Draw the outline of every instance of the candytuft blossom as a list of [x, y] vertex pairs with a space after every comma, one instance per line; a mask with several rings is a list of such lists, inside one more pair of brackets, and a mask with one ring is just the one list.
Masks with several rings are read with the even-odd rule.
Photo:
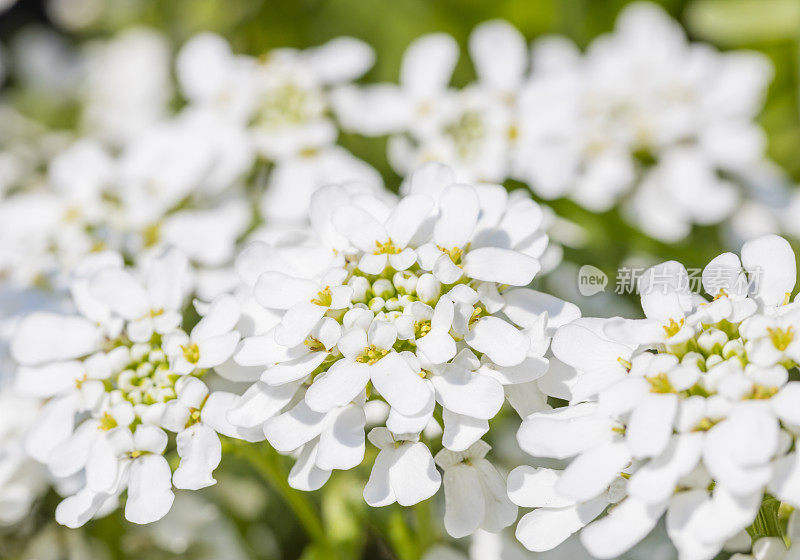
[[[250, 440], [252, 435], [229, 424], [224, 417], [237, 396], [220, 391], [211, 392], [201, 378], [232, 355], [240, 338], [234, 328], [239, 318], [239, 305], [231, 295], [222, 295], [207, 306], [198, 306], [205, 314], [187, 336], [182, 327], [189, 268], [185, 255], [172, 249], [153, 259], [144, 274], [124, 268], [119, 254], [101, 252], [80, 265], [71, 283], [72, 298], [80, 314], [34, 313], [22, 320], [11, 346], [12, 357], [20, 364], [15, 383], [20, 394], [48, 399], [24, 442], [28, 454], [46, 465], [57, 478], [81, 475], [85, 485], [62, 502], [56, 510], [56, 520], [73, 528], [113, 508], [121, 493], [127, 491], [125, 517], [135, 523], [150, 523], [168, 513], [174, 497], [171, 487], [197, 489], [216, 483], [211, 474], [220, 461], [220, 444], [217, 432]], [[168, 444], [167, 430], [176, 433], [180, 464], [173, 474], [164, 454]]]
[[[292, 485], [306, 490], [321, 487], [334, 469], [349, 469], [364, 461], [365, 405], [383, 404], [385, 427], [373, 428], [369, 439], [380, 451], [363, 495], [370, 505], [412, 504], [434, 495], [441, 482], [426, 444], [436, 450], [440, 442], [425, 436], [440, 416], [444, 425], [440, 444], [452, 453], [470, 453], [516, 386], [541, 394], [536, 383], [547, 371], [546, 350], [553, 327], [578, 316], [577, 308], [526, 287], [537, 273], [548, 240], [541, 231], [542, 210], [528, 198], [511, 198], [501, 186], [458, 184], [450, 168], [433, 163], [421, 167], [407, 181], [404, 197], [389, 203], [351, 185], [328, 186], [314, 195], [310, 212], [313, 228], [299, 244], [251, 245], [236, 264], [255, 299], [272, 319], [263, 318], [258, 333], [244, 338], [233, 360], [243, 369], [261, 366], [261, 375], [227, 417], [234, 424], [250, 430], [262, 426], [267, 440], [282, 453], [296, 452], [299, 459], [289, 478]], [[512, 522], [514, 515], [492, 515], [499, 475], [489, 475], [485, 522], [446, 523], [452, 534], [468, 534], [482, 525], [497, 531]], [[443, 454], [438, 464], [448, 468], [460, 462]], [[488, 448], [478, 447], [474, 459], [482, 465]]]
[[800, 464], [794, 447], [799, 385], [789, 375], [796, 366], [795, 334], [800, 326], [797, 305], [789, 299], [795, 285], [795, 256], [786, 240], [773, 235], [746, 242], [740, 254], [724, 253], [710, 262], [703, 271], [702, 283], [711, 300], [689, 291], [687, 270], [673, 261], [648, 269], [639, 285], [645, 319], [579, 319], [558, 329], [551, 344], [554, 355], [572, 369], [562, 373], [562, 380], [571, 390], [570, 406], [528, 415], [517, 434], [521, 448], [533, 456], [569, 460], [566, 469], [519, 467], [509, 476], [509, 495], [517, 505], [537, 508], [519, 521], [517, 538], [530, 550], [548, 550], [579, 530], [584, 547], [596, 558], [614, 558], [646, 536], [665, 515], [667, 531], [682, 559], [709, 559], [753, 523], [767, 494], [795, 508], [800, 502], [795, 482]]

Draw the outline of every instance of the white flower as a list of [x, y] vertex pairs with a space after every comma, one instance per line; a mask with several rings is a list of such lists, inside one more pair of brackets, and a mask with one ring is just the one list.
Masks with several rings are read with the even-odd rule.
[[368, 434], [369, 441], [380, 450], [373, 466], [369, 480], [364, 489], [365, 502], [374, 507], [384, 506], [396, 502], [404, 506], [413, 505], [430, 497], [437, 492], [441, 483], [441, 477], [435, 467], [433, 458], [428, 448], [413, 435], [406, 439], [401, 435], [395, 435], [385, 428], [377, 427]]
[[398, 172], [405, 175], [425, 161], [440, 161], [453, 167], [459, 180], [469, 182], [480, 181], [503, 182], [510, 174], [510, 159], [517, 133], [515, 95], [524, 80], [527, 69], [527, 47], [524, 37], [510, 24], [499, 19], [480, 24], [470, 35], [469, 50], [479, 79], [460, 91], [447, 88], [458, 57], [458, 46], [452, 37], [439, 33], [422, 36], [410, 44], [403, 57], [399, 86], [380, 84], [360, 88], [349, 86], [338, 89], [332, 97], [337, 114], [345, 127], [369, 135], [392, 134], [388, 146], [389, 161]]
[[23, 448], [23, 444], [25, 432], [35, 419], [41, 405], [37, 399], [25, 398], [15, 394], [12, 388], [4, 387], [0, 392], [0, 409], [4, 410], [0, 426], [0, 479], [0, 526], [12, 526], [28, 516], [35, 501], [47, 488], [46, 474], [43, 469], [28, 457]]
[[447, 532], [452, 536], [458, 538], [471, 534], [480, 527], [494, 533], [515, 522], [517, 515], [517, 507], [508, 498], [503, 477], [485, 457], [491, 447], [480, 440], [463, 452], [453, 452], [443, 448], [436, 456], [436, 462], [444, 471], [443, 481], [446, 507], [444, 522]]
[[240, 338], [235, 328], [240, 310], [234, 296], [222, 295], [207, 306], [196, 304], [205, 314], [188, 336], [181, 328], [187, 284], [188, 265], [185, 255], [170, 249], [151, 261], [145, 273], [123, 269], [120, 255], [109, 253], [95, 255], [77, 268], [70, 289], [80, 316], [36, 312], [21, 321], [11, 347], [12, 356], [20, 365], [15, 383], [22, 394], [49, 398], [27, 436], [25, 449], [58, 477], [80, 476], [85, 486], [64, 500], [57, 510], [57, 521], [75, 528], [113, 508], [119, 495], [127, 490], [126, 518], [137, 523], [148, 523], [161, 518], [169, 509], [172, 499], [172, 473], [163, 455], [169, 438], [158, 425], [177, 433], [177, 450], [182, 462], [174, 474], [175, 487], [197, 489], [214, 483], [211, 473], [220, 461], [219, 433], [248, 440], [261, 439], [262, 434], [230, 425], [225, 418], [239, 397], [234, 394], [210, 390], [197, 377], [231, 357]]
[[[374, 55], [370, 46], [353, 38], [340, 37], [321, 46], [301, 51], [287, 48], [277, 49], [258, 59], [242, 55], [234, 55], [224, 38], [208, 33], [193, 37], [182, 49], [177, 59], [177, 72], [183, 90], [190, 103], [188, 112], [199, 114], [212, 125], [210, 137], [231, 148], [226, 153], [243, 160], [245, 169], [252, 167], [254, 150], [274, 165], [267, 180], [267, 189], [259, 205], [262, 215], [272, 224], [292, 226], [307, 221], [306, 211], [312, 192], [328, 182], [359, 181], [376, 191], [383, 190], [383, 182], [377, 171], [336, 144], [338, 131], [329, 114], [329, 95], [331, 87], [360, 77], [372, 64]], [[202, 158], [192, 157], [191, 162], [204, 162]], [[227, 140], [219, 133], [226, 130]]]
[[114, 144], [120, 145], [162, 118], [165, 113], [171, 93], [169, 73], [169, 49], [166, 38], [153, 30], [141, 28], [126, 31], [108, 42], [94, 41], [86, 45], [86, 77], [82, 91], [85, 105], [83, 120], [89, 131]]
[[233, 424], [249, 429], [263, 426], [268, 441], [282, 453], [295, 452], [298, 458], [289, 483], [303, 489], [320, 487], [333, 469], [350, 469], [364, 460], [365, 406], [386, 401], [385, 427], [378, 429], [381, 449], [394, 440], [396, 457], [385, 448], [364, 497], [371, 503], [408, 502], [427, 498], [427, 484], [414, 495], [393, 473], [410, 467], [406, 462], [385, 474], [391, 456], [400, 461], [399, 450], [414, 450], [409, 457], [420, 457], [439, 420], [443, 423], [442, 444], [453, 452], [464, 452], [479, 441], [508, 396], [519, 408], [549, 408], [537, 382], [546, 373], [549, 337], [556, 326], [578, 314], [575, 307], [525, 287], [539, 270], [538, 256], [545, 250], [547, 239], [540, 230], [542, 210], [529, 199], [510, 197], [500, 186], [456, 184], [451, 169], [431, 162], [406, 180], [406, 195], [398, 201], [386, 201], [349, 186], [327, 186], [314, 195], [310, 212], [313, 230], [289, 242], [253, 243], [238, 259], [237, 266], [248, 292], [266, 309], [253, 336], [246, 336], [234, 357], [238, 375], [249, 376], [251, 370], [261, 365], [260, 377], [227, 416]]
[[[767, 493], [791, 505], [800, 504], [796, 483], [798, 464], [794, 447], [798, 388], [787, 371], [795, 367], [792, 346], [800, 317], [786, 295], [795, 287], [794, 257], [784, 239], [769, 235], [746, 243], [742, 250], [744, 265], [730, 252], [717, 257], [703, 270], [702, 281], [713, 302], [689, 292], [687, 270], [672, 261], [648, 270], [639, 286], [647, 320], [580, 319], [557, 329], [552, 346], [555, 357], [575, 369], [568, 379], [570, 406], [529, 415], [518, 432], [519, 445], [532, 456], [571, 460], [563, 472], [519, 467], [509, 479], [509, 495], [518, 505], [539, 508], [524, 517], [517, 529], [518, 538], [531, 550], [548, 550], [580, 529], [582, 544], [597, 558], [616, 558], [646, 536], [665, 513], [667, 530], [682, 559], [708, 559], [714, 557], [726, 542], [751, 525]], [[758, 285], [757, 271], [765, 281]]]
[[[635, 3], [621, 12], [614, 32], [594, 39], [583, 56], [572, 43], [560, 38], [546, 38], [534, 45], [532, 78], [520, 92], [520, 123], [514, 165], [514, 177], [526, 182], [536, 193], [546, 198], [569, 197], [592, 211], [604, 211], [616, 206], [624, 194], [631, 192], [630, 200], [622, 207], [625, 218], [651, 236], [668, 242], [684, 238], [695, 224], [706, 225], [720, 223], [731, 215], [747, 192], [744, 188], [746, 169], [764, 160], [765, 134], [753, 120], [760, 108], [772, 71], [766, 58], [751, 52], [718, 53], [705, 44], [689, 43], [681, 26], [653, 3]], [[735, 91], [729, 84], [739, 84]]]
[[125, 509], [125, 516], [129, 521], [141, 524], [156, 521], [166, 515], [175, 499], [171, 487], [171, 471], [166, 459], [162, 455], [168, 443], [167, 434], [153, 425], [140, 425], [133, 433], [127, 428], [114, 428], [105, 435], [105, 449], [90, 456], [93, 477], [83, 489], [62, 501], [56, 509], [56, 521], [72, 528], [81, 526], [99, 511], [103, 505], [127, 488], [128, 496]]

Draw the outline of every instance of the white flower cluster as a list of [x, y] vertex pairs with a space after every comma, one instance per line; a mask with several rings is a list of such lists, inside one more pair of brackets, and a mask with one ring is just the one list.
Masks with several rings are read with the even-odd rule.
[[447, 34], [430, 34], [417, 39], [404, 54], [399, 83], [342, 87], [332, 97], [344, 127], [369, 135], [389, 134], [388, 158], [397, 171], [404, 175], [424, 160], [438, 160], [454, 166], [459, 180], [501, 182], [510, 177], [523, 182], [545, 199], [569, 197], [594, 212], [610, 210], [630, 192], [624, 208], [628, 219], [650, 236], [669, 241], [684, 238], [695, 224], [717, 224], [732, 214], [745, 194], [742, 174], [765, 159], [765, 135], [755, 121], [772, 72], [768, 60], [755, 52], [717, 53], [709, 45], [688, 43], [681, 26], [656, 5], [640, 3], [623, 9], [613, 33], [597, 38], [583, 54], [564, 37], [545, 37], [535, 43], [529, 57], [525, 38], [509, 23], [498, 20], [480, 24], [469, 37], [469, 49], [478, 80], [458, 90], [448, 85], [460, 51], [455, 40]]
[[[138, 263], [170, 245], [181, 248], [194, 263], [211, 270], [231, 263], [238, 239], [254, 224], [265, 221], [272, 227], [305, 223], [310, 194], [322, 184], [355, 179], [375, 190], [383, 190], [382, 178], [375, 170], [336, 144], [338, 130], [330, 116], [328, 97], [331, 85], [356, 78], [369, 68], [374, 56], [370, 47], [356, 39], [339, 38], [323, 46], [305, 51], [278, 49], [259, 59], [233, 54], [224, 39], [213, 35], [197, 35], [184, 46], [176, 57], [177, 92], [185, 103], [174, 115], [169, 106], [176, 96], [170, 75], [170, 54], [166, 39], [154, 31], [134, 28], [109, 41], [89, 43], [70, 67], [71, 73], [62, 86], [75, 95], [69, 84], [79, 80], [84, 84], [74, 102], [80, 106], [82, 129], [74, 133], [49, 131], [4, 106], [0, 150], [0, 272], [23, 286], [59, 282], [90, 252], [109, 248]], [[211, 272], [200, 289], [209, 298], [225, 283]], [[44, 50], [49, 39], [30, 37], [18, 49]]]
[[450, 168], [431, 162], [412, 174], [403, 186], [407, 196], [388, 203], [351, 185], [325, 187], [311, 198], [312, 229], [300, 239], [285, 243], [253, 243], [239, 258], [236, 265], [246, 283], [244, 307], [256, 316], [253, 336], [246, 336], [234, 359], [241, 373], [226, 369], [226, 375], [258, 378], [227, 417], [231, 423], [246, 429], [259, 429], [277, 451], [298, 455], [288, 482], [297, 489], [312, 490], [323, 486], [334, 469], [350, 469], [364, 461], [367, 413], [384, 407], [382, 426], [370, 430], [369, 439], [380, 451], [363, 495], [369, 505], [412, 505], [435, 494], [442, 482], [427, 444], [439, 448], [438, 421], [444, 425], [436, 462], [444, 471], [447, 531], [458, 537], [482, 527], [496, 531], [516, 520], [516, 507], [507, 500], [502, 478], [484, 457], [490, 447], [480, 440], [507, 398], [523, 414], [548, 407], [536, 381], [546, 373], [550, 330], [580, 315], [576, 307], [526, 287], [540, 269], [539, 259], [547, 247], [547, 238], [541, 230], [542, 208], [525, 196], [510, 196], [501, 186], [458, 184]]
[[682, 560], [701, 560], [716, 557], [725, 543], [752, 525], [766, 495], [794, 507], [800, 506], [800, 457], [795, 448], [800, 420], [798, 405], [800, 385], [793, 376], [800, 359], [800, 307], [789, 299], [796, 282], [795, 255], [787, 242], [778, 236], [767, 236], [745, 243], [741, 257], [726, 252], [709, 263], [702, 273], [703, 287], [713, 300], [690, 293], [687, 271], [673, 260], [649, 269], [639, 284], [645, 320], [583, 318], [560, 328], [553, 337], [552, 351], [566, 367], [559, 368], [560, 382], [570, 395], [570, 406], [527, 416], [518, 433], [519, 446], [533, 456], [570, 460], [566, 469], [519, 467], [509, 477], [509, 495], [517, 505], [537, 508], [523, 517], [517, 528], [518, 539], [532, 550], [549, 550], [580, 529], [582, 543], [595, 558], [614, 558], [640, 541], [665, 514], [667, 531]]
[[[239, 307], [232, 295], [222, 295], [208, 305], [195, 304], [204, 315], [188, 336], [181, 328], [189, 269], [186, 257], [171, 249], [152, 261], [144, 275], [126, 270], [118, 253], [100, 253], [86, 259], [77, 269], [70, 286], [77, 314], [36, 312], [22, 320], [11, 344], [11, 354], [19, 364], [14, 389], [23, 396], [47, 399], [25, 438], [25, 452], [48, 467], [54, 477], [79, 479], [79, 489], [58, 506], [55, 519], [70, 527], [80, 526], [94, 516], [114, 509], [121, 493], [127, 489], [126, 519], [140, 524], [158, 520], [169, 511], [174, 497], [170, 487], [196, 489], [215, 484], [211, 474], [221, 460], [221, 444], [215, 432], [250, 440], [250, 434], [227, 423], [224, 416], [238, 396], [224, 391], [211, 392], [202, 379], [208, 370], [224, 362], [234, 353], [240, 337], [233, 328], [239, 319]], [[173, 474], [163, 454], [169, 440], [165, 430], [175, 433], [180, 464]]]

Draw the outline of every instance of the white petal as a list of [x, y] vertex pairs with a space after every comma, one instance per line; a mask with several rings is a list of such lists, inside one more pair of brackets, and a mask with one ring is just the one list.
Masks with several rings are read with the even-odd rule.
[[633, 498], [629, 497], [611, 510], [607, 516], [591, 524], [581, 532], [581, 542], [594, 557], [602, 559], [616, 558], [631, 548], [651, 531], [666, 508], [666, 503], [648, 505]]
[[354, 362], [344, 358], [336, 362], [325, 372], [316, 377], [306, 393], [305, 400], [311, 409], [320, 412], [327, 412], [336, 407], [348, 405], [365, 388], [370, 378], [371, 367], [367, 364]]
[[235, 407], [231, 409], [227, 416], [228, 421], [233, 425], [248, 428], [259, 426], [269, 418], [275, 415], [290, 402], [297, 390], [297, 385], [291, 383], [278, 386], [270, 386], [260, 382], [256, 382], [244, 393]]
[[315, 491], [322, 487], [330, 477], [332, 471], [327, 471], [319, 468], [316, 464], [316, 460], [318, 445], [310, 443], [305, 445], [296, 462], [289, 474], [288, 481], [291, 487], [303, 491]]
[[410, 506], [429, 498], [437, 492], [441, 483], [441, 477], [435, 466], [434, 461], [429, 449], [423, 442], [405, 444], [395, 451], [393, 463], [389, 468], [389, 476], [392, 489], [398, 503], [402, 506]]
[[212, 429], [217, 433], [251, 442], [262, 441], [265, 437], [261, 425], [250, 428], [241, 428], [230, 423], [227, 418], [228, 412], [234, 408], [239, 402], [240, 396], [233, 393], [222, 391], [214, 391], [207, 399], [202, 408], [201, 415], [201, 422]]
[[477, 493], [476, 489], [480, 487], [481, 482], [477, 469], [463, 464], [457, 464], [445, 470], [443, 479], [445, 495], [445, 513], [444, 522], [447, 533], [454, 538], [460, 538], [474, 533], [480, 526], [483, 521], [486, 507], [482, 491]]
[[175, 487], [181, 489], [196, 490], [213, 485], [217, 482], [212, 476], [213, 471], [219, 464], [221, 460], [221, 444], [219, 438], [213, 429], [201, 423], [197, 423], [177, 434], [176, 440], [178, 453], [181, 458], [180, 464], [173, 475], [172, 479]]
[[463, 267], [466, 274], [474, 279], [516, 286], [524, 286], [530, 283], [541, 268], [538, 260], [519, 252], [513, 250], [490, 247], [482, 247], [468, 252], [464, 258]]
[[144, 288], [131, 274], [124, 270], [113, 268], [105, 268], [97, 273], [90, 282], [90, 291], [93, 296], [119, 315], [128, 320], [133, 320], [141, 318], [151, 311], [148, 295]]
[[478, 196], [472, 186], [455, 184], [445, 188], [440, 197], [439, 202], [441, 214], [435, 225], [434, 236], [437, 245], [445, 249], [458, 248], [464, 247], [470, 239], [476, 225], [480, 209]]
[[556, 509], [544, 508], [534, 510], [521, 518], [516, 530], [516, 537], [528, 550], [539, 552], [550, 550], [556, 547], [599, 515], [605, 508], [608, 503], [600, 498], [574, 506]]
[[310, 409], [305, 401], [300, 401], [290, 410], [265, 422], [264, 427], [264, 432], [270, 444], [279, 452], [286, 453], [296, 450], [302, 445], [317, 437], [325, 427], [326, 414], [316, 412]]
[[425, 382], [400, 354], [392, 351], [370, 367], [369, 374], [375, 388], [386, 400], [390, 406], [401, 414], [412, 415], [420, 412], [425, 406], [428, 401], [430, 392]]
[[240, 308], [236, 298], [228, 294], [223, 294], [215, 299], [211, 304], [206, 314], [192, 330], [191, 335], [193, 340], [202, 340], [208, 338], [225, 334], [234, 329], [240, 317]]
[[301, 302], [292, 306], [283, 317], [279, 326], [275, 328], [275, 341], [280, 344], [288, 348], [292, 348], [302, 343], [314, 329], [325, 314], [328, 308], [309, 302]]
[[331, 423], [321, 432], [315, 465], [324, 470], [338, 469], [345, 470], [355, 467], [362, 462], [365, 451], [365, 438], [364, 429], [366, 418], [362, 407], [355, 405], [350, 405], [339, 411], [334, 412]]
[[11, 355], [16, 362], [26, 365], [36, 365], [85, 356], [95, 351], [101, 339], [101, 334], [98, 328], [86, 319], [76, 316], [67, 316], [44, 312], [37, 312], [28, 316], [19, 323], [10, 347]]
[[787, 293], [792, 293], [796, 280], [796, 267], [794, 251], [786, 240], [776, 235], [767, 235], [762, 237], [749, 241], [742, 247], [742, 263], [750, 275], [755, 289], [753, 295], [761, 303], [772, 306], [782, 304]]
[[521, 81], [526, 70], [527, 64], [527, 47], [525, 39], [522, 35], [514, 26], [503, 20], [491, 20], [478, 25], [472, 32], [469, 39], [469, 48], [470, 56], [475, 65], [480, 81], [490, 86], [513, 92]]
[[19, 366], [15, 376], [15, 391], [21, 395], [44, 398], [53, 396], [74, 388], [76, 380], [81, 379], [87, 367], [81, 362], [75, 361], [49, 363], [39, 366], [33, 367]]
[[505, 479], [487, 459], [475, 459], [473, 465], [480, 473], [481, 485], [485, 502], [485, 513], [481, 528], [494, 533], [499, 532], [506, 527], [514, 523], [517, 517], [518, 507], [508, 498]]
[[542, 314], [546, 312], [548, 316], [547, 324], [548, 328], [557, 328], [580, 317], [580, 311], [577, 306], [545, 293], [525, 288], [515, 288], [504, 292], [502, 296], [506, 304], [503, 311], [513, 322], [524, 328], [529, 328], [535, 325]]
[[501, 408], [505, 398], [502, 384], [488, 376], [473, 372], [451, 364], [447, 366], [443, 375], [433, 376], [432, 382], [436, 390], [438, 400], [443, 407], [456, 413], [480, 419], [492, 419]]
[[308, 57], [308, 61], [316, 76], [325, 83], [336, 83], [353, 80], [364, 74], [373, 64], [375, 57], [374, 51], [367, 43], [351, 37], [343, 36], [331, 40], [319, 47], [312, 48], [304, 52]]
[[634, 410], [629, 421], [626, 432], [626, 440], [636, 458], [652, 457], [661, 454], [668, 443], [673, 431], [673, 423], [677, 412], [678, 404], [677, 395], [671, 394], [660, 394], [648, 392], [644, 394], [641, 400]]
[[579, 501], [585, 501], [596, 497], [607, 489], [610, 485], [630, 463], [631, 455], [627, 446], [622, 441], [592, 448], [584, 452], [571, 462], [562, 474], [556, 487], [558, 492], [566, 497]]
[[601, 445], [612, 440], [614, 422], [609, 418], [599, 413], [595, 404], [585, 403], [578, 405], [532, 414], [522, 422], [517, 437], [522, 449], [534, 457], [550, 457], [560, 459], [568, 458], [596, 445]]
[[481, 318], [474, 324], [465, 338], [466, 342], [477, 351], [486, 354], [495, 364], [506, 367], [517, 365], [524, 360], [530, 347], [530, 340], [517, 329], [504, 320], [491, 316]]
[[556, 491], [556, 485], [560, 476], [559, 472], [548, 468], [537, 468], [524, 465], [514, 469], [509, 475], [507, 484], [509, 497], [514, 503], [521, 507], [544, 508], [560, 508], [574, 505], [574, 500], [564, 497]]
[[221, 335], [205, 339], [198, 342], [199, 358], [196, 367], [200, 369], [206, 369], [214, 367], [228, 360], [234, 353], [236, 349], [240, 338], [239, 333], [234, 331]]
[[444, 423], [444, 430], [442, 436], [442, 443], [445, 448], [455, 452], [465, 451], [485, 434], [489, 431], [489, 426], [488, 421], [474, 418], [454, 413], [445, 408], [442, 412], [442, 419]]
[[325, 359], [329, 355], [325, 352], [320, 351], [316, 352], [310, 352], [296, 359], [281, 363], [267, 369], [263, 374], [261, 378], [264, 382], [273, 385], [280, 385], [289, 382], [301, 380], [313, 372]]
[[108, 498], [108, 494], [97, 493], [87, 488], [83, 488], [75, 494], [61, 501], [56, 508], [55, 514], [55, 518], [58, 523], [73, 529], [80, 527], [93, 517]]
[[144, 455], [134, 460], [130, 468], [130, 478], [128, 484], [128, 497], [125, 509], [125, 516], [128, 521], [139, 524], [151, 523], [160, 519], [168, 513], [174, 500], [170, 479], [171, 473], [169, 466], [165, 458], [159, 455]]
[[373, 507], [382, 507], [394, 503], [396, 498], [389, 480], [389, 470], [393, 463], [395, 455], [398, 451], [392, 448], [381, 450], [375, 460], [368, 480], [364, 488], [363, 495], [366, 503]]
[[254, 289], [254, 293], [258, 302], [265, 307], [272, 309], [289, 309], [298, 302], [308, 302], [315, 297], [320, 288], [316, 282], [291, 276], [279, 272], [269, 271], [259, 276]]
[[403, 197], [395, 208], [386, 224], [387, 233], [397, 247], [403, 248], [407, 247], [412, 238], [433, 209], [434, 203], [430, 195], [422, 194], [414, 194]]
[[371, 253], [377, 249], [377, 242], [384, 243], [388, 241], [389, 237], [385, 229], [377, 219], [364, 210], [355, 206], [348, 206], [338, 207], [334, 212], [332, 219], [337, 231], [346, 237], [354, 246], [363, 251]]
[[411, 43], [404, 53], [399, 80], [402, 87], [409, 90], [414, 96], [434, 96], [445, 90], [450, 80], [452, 72], [458, 59], [458, 46], [453, 37], [445, 33], [436, 33], [422, 36]]
[[71, 392], [63, 396], [52, 399], [43, 406], [26, 436], [24, 444], [26, 452], [33, 458], [42, 463], [46, 463], [52, 450], [61, 442], [69, 438], [73, 430], [78, 403], [78, 394]]
[[441, 364], [453, 358], [457, 352], [456, 344], [449, 332], [443, 329], [432, 329], [425, 336], [416, 340], [417, 347], [422, 351], [427, 359], [433, 364]]
[[649, 461], [633, 474], [628, 484], [629, 493], [645, 503], [657, 503], [665, 500], [672, 496], [674, 489], [680, 478], [688, 474], [698, 463], [702, 451], [703, 433], [690, 433], [681, 435], [675, 435], [666, 449], [661, 455]]

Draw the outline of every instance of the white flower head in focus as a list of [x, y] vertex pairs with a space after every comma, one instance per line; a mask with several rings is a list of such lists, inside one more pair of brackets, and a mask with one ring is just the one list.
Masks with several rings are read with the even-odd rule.
[[[441, 445], [455, 453], [467, 452], [489, 429], [488, 421], [498, 413], [506, 398], [527, 390], [542, 396], [536, 381], [546, 373], [549, 335], [556, 326], [579, 316], [576, 307], [526, 287], [539, 270], [539, 259], [548, 242], [538, 228], [543, 212], [531, 199], [511, 198], [501, 186], [455, 184], [452, 169], [430, 162], [408, 178], [407, 195], [392, 203], [345, 185], [325, 187], [314, 196], [310, 212], [314, 230], [308, 240], [296, 245], [253, 244], [239, 259], [237, 268], [252, 288], [255, 300], [273, 316], [255, 336], [245, 337], [233, 359], [243, 368], [261, 367], [260, 378], [227, 416], [232, 423], [248, 429], [262, 426], [267, 439], [278, 451], [299, 453], [289, 483], [300, 489], [318, 489], [335, 469], [349, 469], [364, 461], [365, 404], [383, 404], [385, 427], [374, 428], [369, 440], [381, 450], [364, 494], [370, 505], [413, 504], [434, 494], [440, 483], [426, 443], [438, 447], [434, 414], [442, 419]], [[453, 533], [471, 532], [483, 524], [499, 529], [496, 518], [494, 524], [480, 520], [468, 527], [451, 525]], [[502, 523], [508, 526], [514, 516], [502, 516]]]
[[522, 518], [517, 528], [518, 539], [531, 550], [549, 550], [579, 530], [583, 545], [596, 558], [613, 558], [625, 552], [648, 534], [665, 514], [667, 531], [683, 560], [703, 560], [715, 557], [727, 542], [752, 524], [767, 494], [793, 507], [800, 505], [797, 481], [800, 476], [800, 459], [794, 448], [800, 385], [795, 379], [800, 347], [795, 339], [800, 323], [800, 310], [789, 298], [795, 285], [796, 265], [793, 251], [785, 240], [772, 234], [744, 244], [740, 257], [724, 252], [708, 264], [702, 274], [703, 289], [714, 299], [709, 300], [689, 291], [688, 272], [674, 260], [649, 269], [638, 285], [646, 319], [580, 319], [557, 330], [551, 347], [556, 357], [572, 369], [561, 373], [561, 381], [570, 388], [570, 406], [527, 416], [517, 435], [522, 449], [533, 456], [570, 460], [564, 471], [519, 466], [509, 477], [509, 496], [520, 506], [537, 508]]
[[[239, 318], [239, 307], [233, 296], [223, 295], [204, 308], [204, 316], [188, 335], [181, 328], [190, 272], [185, 255], [171, 248], [152, 260], [143, 274], [125, 269], [118, 253], [100, 253], [85, 260], [76, 270], [71, 283], [72, 300], [80, 313], [73, 315], [37, 312], [23, 319], [11, 344], [11, 354], [19, 365], [15, 387], [20, 394], [48, 399], [25, 439], [27, 454], [45, 464], [56, 478], [82, 474], [86, 485], [57, 506], [56, 520], [73, 528], [112, 509], [120, 494], [127, 489], [126, 518], [138, 524], [156, 521], [168, 512], [174, 497], [171, 487], [198, 489], [214, 483], [211, 473], [220, 462], [220, 444], [216, 432], [250, 440], [249, 434], [228, 424], [224, 417], [237, 396], [219, 391], [211, 393], [201, 378], [232, 355], [240, 338], [234, 328]], [[174, 474], [163, 455], [169, 441], [165, 429], [177, 433], [177, 451], [182, 461]]]

